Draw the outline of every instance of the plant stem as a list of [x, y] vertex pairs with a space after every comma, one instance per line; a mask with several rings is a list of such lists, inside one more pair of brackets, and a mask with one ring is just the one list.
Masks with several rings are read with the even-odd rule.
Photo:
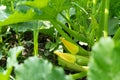
[[108, 34], [108, 23], [109, 9], [109, 0], [102, 0], [102, 2], [101, 9], [99, 10], [101, 10], [100, 15], [99, 27], [97, 36], [97, 40], [99, 40], [103, 33], [104, 30], [104, 36], [105, 38]]
[[104, 30], [105, 32], [104, 37], [107, 37], [108, 35], [108, 23], [109, 11], [109, 0], [105, 0], [105, 4], [104, 15], [105, 15], [104, 20]]
[[72, 4], [78, 7], [78, 9], [79, 7], [81, 11], [82, 10], [87, 16], [88, 14], [88, 12], [82, 7], [76, 3], [74, 2], [72, 2]]
[[11, 8], [12, 12], [16, 11], [14, 9], [14, 3], [15, 2], [11, 1]]
[[5, 77], [6, 80], [9, 80], [10, 75], [13, 69], [13, 67], [9, 67], [6, 72]]
[[3, 42], [2, 37], [1, 35], [0, 37], [0, 43], [2, 43]]
[[92, 14], [95, 14], [96, 12], [96, 0], [93, 0], [93, 3]]
[[83, 72], [77, 73], [72, 75], [73, 79], [76, 79], [74, 80], [85, 77], [87, 74], [87, 72], [85, 71], [81, 71]]
[[88, 42], [87, 38], [84, 36], [82, 35], [84, 34], [80, 34], [80, 33], [70, 29], [64, 25], [64, 24], [59, 21], [56, 20], [57, 25], [58, 24], [67, 32], [72, 36], [78, 39], [79, 41]]
[[97, 36], [96, 40], [98, 41], [102, 35], [103, 33], [104, 20], [104, 0], [102, 0], [101, 5], [100, 14], [99, 12], [100, 16], [99, 25]]
[[37, 28], [38, 29], [35, 28], [33, 33], [35, 34], [33, 34], [34, 38], [34, 56], [38, 56], [38, 41], [39, 29]]
[[[59, 25], [61, 25], [62, 26], [62, 28], [64, 27], [64, 28], [67, 27], [62, 24], [63, 24], [57, 21], [55, 22], [55, 20], [54, 21], [51, 20], [51, 21], [54, 26], [63, 37], [66, 38], [66, 40], [67, 40], [75, 44], [77, 44], [61, 29]], [[79, 54], [83, 55], [83, 56], [88, 56], [89, 55], [89, 52], [82, 48], [82, 47], [79, 46], [79, 50], [80, 51]], [[77, 37], [79, 34], [77, 34], [71, 31], [69, 32], [69, 34], [72, 34], [72, 35]], [[66, 28], [67, 30], [71, 30]], [[58, 25], [58, 24], [60, 24]]]
[[12, 76], [9, 77], [13, 80], [14, 80], [16, 79]]
[[54, 22], [56, 21], [51, 20], [51, 22], [57, 30], [63, 37], [72, 42], [74, 41], [61, 29], [57, 23]]
[[66, 17], [63, 13], [60, 13], [61, 16], [72, 26], [73, 26], [72, 22], [67, 18]]

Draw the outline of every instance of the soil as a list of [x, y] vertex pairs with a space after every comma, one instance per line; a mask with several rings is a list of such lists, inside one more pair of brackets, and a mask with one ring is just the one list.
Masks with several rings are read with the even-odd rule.
[[[19, 63], [23, 63], [25, 59], [33, 55], [32, 52], [33, 54], [33, 32], [29, 31], [27, 32], [25, 32], [25, 33], [21, 35], [22, 40], [21, 41], [22, 46], [23, 45], [25, 49], [24, 50], [20, 56], [18, 58]], [[39, 50], [40, 56], [41, 56], [47, 59], [51, 62], [54, 64], [52, 65], [58, 65], [57, 56], [49, 53], [49, 51], [45, 49], [45, 43], [46, 45], [48, 38], [49, 40], [53, 39], [49, 36], [47, 36], [43, 34], [39, 34], [39, 42], [38, 40], [39, 44]], [[5, 43], [8, 43], [10, 45], [9, 48], [12, 47], [19, 45], [18, 42], [19, 42], [16, 36], [16, 33], [13, 31], [11, 31], [11, 34], [9, 34], [3, 37], [4, 40], [8, 39], [7, 40]], [[6, 58], [6, 54], [0, 61], [0, 67], [1, 67], [5, 68], [6, 64], [7, 56]], [[68, 74], [73, 73], [73, 72], [66, 70], [65, 69], [65, 73]], [[86, 77], [82, 79], [77, 79], [80, 80], [86, 80]], [[81, 46], [84, 47], [85, 49], [89, 48], [86, 46]], [[14, 75], [14, 70], [12, 74]], [[48, 52], [47, 56], [46, 53], [46, 52]]]

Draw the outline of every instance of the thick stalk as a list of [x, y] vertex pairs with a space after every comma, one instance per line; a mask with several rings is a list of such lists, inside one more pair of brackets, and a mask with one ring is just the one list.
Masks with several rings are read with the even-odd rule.
[[[62, 25], [61, 23], [58, 22], [57, 24], [54, 19], [54, 21], [51, 20], [52, 23], [59, 33], [65, 38], [67, 39], [65, 40], [67, 40], [75, 44], [76, 44], [66, 33], [62, 30], [58, 24], [61, 24], [62, 27]], [[79, 46], [79, 51], [81, 52], [77, 53], [84, 56], [88, 56], [89, 54], [89, 52], [84, 49], [83, 48]], [[71, 32], [70, 34], [74, 34], [74, 36], [79, 36], [75, 34], [76, 33]], [[65, 26], [63, 25], [64, 27], [67, 27]], [[69, 30], [69, 29], [68, 28], [68, 30]]]
[[9, 80], [10, 75], [13, 69], [13, 67], [9, 67], [6, 72], [5, 75], [5, 80]]
[[105, 4], [104, 0], [102, 0], [101, 5], [100, 14], [99, 12], [100, 16], [99, 25], [98, 32], [96, 40], [98, 41], [103, 34], [104, 22], [104, 2]]
[[109, 12], [109, 0], [105, 0], [105, 6], [104, 13], [105, 17], [104, 18], [104, 37], [107, 37], [108, 35], [108, 24]]
[[38, 54], [38, 35], [39, 31], [38, 30], [34, 30], [34, 56], [37, 56]]
[[87, 76], [87, 71], [82, 71], [82, 72], [74, 74], [72, 74], [73, 79], [76, 79], [74, 80], [82, 78], [86, 76]]
[[65, 38], [71, 42], [73, 42], [74, 43], [72, 39], [63, 31], [55, 21], [51, 20], [51, 22], [60, 34]]
[[102, 0], [102, 2], [101, 9], [99, 10], [101, 10], [100, 15], [99, 27], [97, 36], [97, 40], [101, 39], [100, 38], [100, 36], [101, 38], [104, 30], [104, 36], [105, 38], [108, 34], [108, 23], [109, 9], [109, 0]]
[[[34, 35], [34, 56], [38, 56], [38, 38], [39, 32], [39, 28], [37, 27], [38, 28], [34, 28], [33, 37]], [[38, 24], [37, 26], [39, 26]]]
[[56, 20], [57, 25], [58, 24], [67, 32], [72, 36], [79, 40], [80, 41], [86, 42], [87, 44], [88, 41], [86, 37], [84, 36], [82, 35], [84, 34], [80, 34], [80, 33], [70, 29], [63, 24], [59, 21]]
[[11, 8], [12, 12], [16, 11], [14, 9], [14, 3], [15, 2], [11, 1]]
[[95, 14], [96, 12], [96, 0], [93, 0], [93, 3], [92, 14]]

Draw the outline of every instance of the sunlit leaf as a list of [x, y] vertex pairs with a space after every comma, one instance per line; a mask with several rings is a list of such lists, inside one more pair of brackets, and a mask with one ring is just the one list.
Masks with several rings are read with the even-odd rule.
[[36, 57], [32, 57], [28, 59], [24, 62], [24, 64], [19, 65], [15, 67], [16, 77], [17, 80], [57, 80], [55, 79], [60, 80], [72, 80], [72, 79], [69, 75], [69, 78], [67, 75], [66, 77], [62, 68], [54, 67], [53, 66], [53, 65], [46, 60], [40, 59]]
[[7, 79], [4, 74], [0, 73], [0, 80], [7, 80]]
[[41, 8], [46, 7], [49, 1], [50, 0], [36, 0], [32, 1], [28, 1], [24, 3], [24, 4], [34, 7], [41, 9]]
[[26, 14], [22, 13], [21, 13], [17, 11], [13, 14], [8, 17], [7, 19], [2, 22], [0, 22], [0, 26], [2, 26], [12, 24], [23, 22], [29, 21], [34, 18], [32, 17], [36, 14], [32, 11], [34, 10], [29, 10]]
[[[25, 22], [36, 20], [46, 20], [53, 19], [51, 18], [55, 16], [56, 15], [50, 16], [50, 15], [54, 12], [51, 13], [50, 11], [51, 14], [47, 14], [49, 13], [45, 10], [47, 12], [41, 12], [43, 11], [36, 9], [31, 9], [33, 8], [30, 9], [26, 11], [22, 10], [18, 11], [16, 11], [12, 14], [6, 18], [4, 20], [0, 21], [0, 26], [3, 26], [13, 24]], [[52, 11], [52, 10], [51, 9], [51, 11]]]
[[88, 80], [99, 80], [97, 79], [102, 80], [120, 80], [120, 64], [119, 62], [120, 56], [119, 52], [120, 54], [120, 43], [116, 43], [115, 45], [114, 41], [110, 38], [102, 38], [99, 42], [95, 44], [92, 50], [92, 54], [91, 52], [92, 55], [90, 61], [89, 67], [90, 67], [88, 74]]
[[118, 30], [119, 26], [119, 22], [120, 22], [118, 18], [113, 18], [109, 20], [109, 25], [108, 29], [109, 35], [114, 35], [117, 30]]
[[17, 47], [15, 47], [10, 49], [8, 55], [7, 63], [7, 67], [10, 68], [11, 66], [15, 66], [17, 63], [17, 58], [20, 53], [24, 48], [21, 46]]

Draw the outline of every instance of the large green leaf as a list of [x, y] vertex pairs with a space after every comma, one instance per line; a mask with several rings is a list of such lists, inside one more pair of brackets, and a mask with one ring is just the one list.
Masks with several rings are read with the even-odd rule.
[[[60, 1], [60, 2], [57, 0], [52, 0], [50, 3], [48, 0], [43, 0], [45, 1], [41, 0], [36, 0], [32, 1], [22, 1], [18, 2], [18, 3], [14, 12], [14, 13], [9, 16], [1, 21], [0, 22], [0, 26], [3, 26], [13, 24], [24, 22], [26, 22], [34, 20], [49, 20], [53, 18], [56, 18], [58, 13], [59, 12], [60, 12], [64, 9], [66, 9], [66, 5], [64, 4], [66, 4], [64, 0]], [[49, 2], [49, 6], [48, 3], [48, 1]], [[67, 3], [68, 5], [68, 2]]]
[[31, 10], [29, 10], [29, 12], [28, 10], [26, 14], [22, 13], [21, 13], [17, 11], [13, 14], [8, 17], [7, 19], [2, 22], [0, 22], [0, 26], [8, 25], [9, 24], [17, 23], [20, 22], [18, 23], [23, 22], [29, 21], [34, 18], [32, 17], [36, 14]]
[[18, 47], [11, 48], [9, 51], [8, 56], [9, 56], [7, 60], [7, 70], [6, 70], [2, 72], [0, 72], [0, 80], [9, 80], [10, 75], [13, 67], [14, 66], [17, 64], [17, 59], [16, 59], [19, 54], [23, 49], [23, 47], [22, 46], [18, 46]]
[[40, 11], [36, 10], [35, 10], [31, 8], [32, 9], [27, 10], [26, 13], [20, 12], [21, 11], [16, 11], [12, 14], [6, 19], [4, 21], [0, 21], [0, 26], [3, 26], [13, 24], [24, 22], [26, 22], [34, 20], [48, 20], [52, 18], [50, 17], [49, 16], [49, 15], [39, 10]]
[[117, 18], [113, 18], [109, 20], [109, 24], [108, 31], [109, 35], [114, 35], [117, 30], [118, 30], [119, 26], [119, 24], [120, 20]]
[[17, 58], [20, 53], [24, 48], [21, 46], [16, 47], [12, 48], [9, 50], [7, 62], [7, 67], [9, 68], [16, 65], [17, 63]]
[[28, 22], [18, 23], [11, 26], [11, 29], [12, 27], [14, 31], [19, 32], [33, 31], [36, 29], [39, 29], [39, 32], [47, 35], [54, 36], [53, 32], [54, 34], [54, 27], [52, 27], [50, 23], [46, 21], [30, 21]]
[[51, 63], [50, 63], [46, 60], [40, 59], [36, 57], [32, 57], [28, 59], [24, 62], [24, 64], [19, 65], [15, 67], [16, 76], [16, 80], [72, 80], [72, 79], [71, 77], [65, 76], [64, 72], [62, 68], [54, 67], [53, 67]]
[[32, 1], [22, 2], [24, 4], [34, 7], [41, 9], [41, 8], [46, 7], [49, 1], [50, 0], [36, 0]]
[[12, 27], [14, 31], [20, 32], [33, 31], [35, 30], [33, 29], [38, 29], [42, 26], [39, 27], [37, 24], [39, 23], [36, 21], [31, 21], [29, 22], [25, 22], [16, 24], [11, 26], [11, 29]]
[[89, 66], [90, 68], [88, 74], [88, 80], [120, 80], [120, 61], [119, 63], [120, 55], [120, 43], [116, 43], [115, 45], [114, 41], [110, 38], [102, 38], [99, 42], [95, 44], [92, 50], [92, 53]]
[[32, 8], [22, 5], [18, 5], [17, 9], [19, 10], [17, 10], [12, 14], [6, 18], [4, 19], [2, 19], [2, 22], [0, 19], [0, 26], [3, 26], [13, 24], [24, 22], [26, 22], [34, 20], [48, 20], [54, 18], [56, 16], [56, 12], [54, 11], [55, 10], [49, 7], [45, 8], [42, 10], [36, 8]]
[[6, 76], [4, 74], [0, 73], [0, 80], [7, 80]]

